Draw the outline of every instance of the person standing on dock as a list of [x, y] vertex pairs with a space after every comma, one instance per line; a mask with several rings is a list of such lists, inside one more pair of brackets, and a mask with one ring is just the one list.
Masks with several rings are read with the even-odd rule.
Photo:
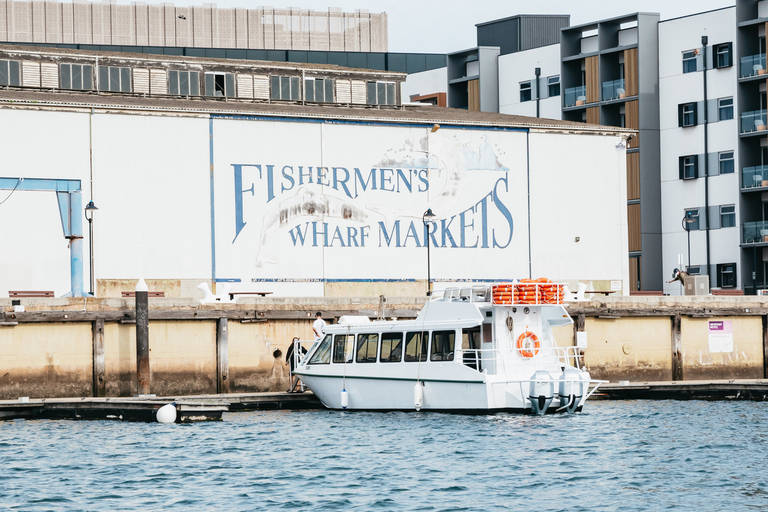
[[326, 322], [322, 318], [322, 313], [317, 311], [316, 315], [316, 319], [313, 325], [313, 329], [315, 336], [315, 341], [320, 341], [325, 334]]

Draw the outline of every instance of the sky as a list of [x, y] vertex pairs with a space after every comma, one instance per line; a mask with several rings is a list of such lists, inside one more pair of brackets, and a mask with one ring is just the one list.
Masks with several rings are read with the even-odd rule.
[[[663, 20], [735, 5], [733, 0], [699, 0], [695, 2], [686, 2], [679, 0], [653, 0], [616, 2], [601, 0], [540, 0], [536, 2], [513, 0], [344, 0], [295, 0], [263, 2], [253, 2], [245, 0], [219, 0], [214, 3], [221, 8], [240, 7], [253, 8], [263, 5], [274, 7], [294, 7], [324, 11], [331, 7], [339, 7], [346, 11], [362, 9], [372, 12], [386, 12], [388, 16], [389, 52], [446, 53], [462, 50], [476, 46], [476, 31], [475, 24], [520, 14], [570, 14], [570, 26], [587, 23], [607, 18], [638, 12], [657, 12]], [[202, 5], [204, 1], [176, 0], [165, 0], [178, 5]], [[153, 0], [144, 0], [148, 3], [157, 3]]]

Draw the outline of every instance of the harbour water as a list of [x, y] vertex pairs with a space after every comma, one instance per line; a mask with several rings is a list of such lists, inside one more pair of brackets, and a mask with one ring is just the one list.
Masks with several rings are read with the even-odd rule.
[[323, 411], [269, 411], [225, 414], [224, 422], [170, 425], [108, 421], [0, 421], [0, 510], [68, 511], [83, 510], [299, 510], [486, 511], [490, 510], [585, 511], [709, 510], [714, 511], [762, 510], [768, 507], [768, 473], [764, 470], [768, 454], [768, 404], [760, 402], [592, 401], [581, 414], [539, 417], [505, 414], [473, 416], [427, 413], [371, 413]]

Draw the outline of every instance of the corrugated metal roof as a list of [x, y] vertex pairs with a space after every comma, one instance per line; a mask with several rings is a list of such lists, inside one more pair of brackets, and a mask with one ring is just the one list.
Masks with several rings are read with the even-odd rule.
[[611, 134], [630, 134], [635, 130], [609, 126], [593, 125], [577, 122], [462, 110], [432, 106], [374, 107], [356, 107], [325, 105], [304, 105], [293, 103], [274, 103], [213, 99], [190, 99], [138, 96], [102, 93], [46, 92], [15, 90], [1, 90], [0, 95], [0, 108], [29, 109], [106, 109], [138, 113], [195, 114], [210, 114], [281, 117], [374, 122], [434, 124], [542, 129], [569, 132], [585, 132]]

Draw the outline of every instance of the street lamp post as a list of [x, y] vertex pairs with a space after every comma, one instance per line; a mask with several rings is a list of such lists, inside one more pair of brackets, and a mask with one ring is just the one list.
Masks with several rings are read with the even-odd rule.
[[432, 287], [430, 271], [430, 225], [431, 219], [435, 217], [435, 215], [429, 207], [428, 210], [424, 213], [423, 218], [423, 223], [426, 230], [427, 263], [428, 283], [427, 296], [431, 296], [432, 292]]
[[89, 265], [90, 269], [90, 294], [94, 296], [94, 260], [93, 237], [93, 227], [92, 223], [93, 219], [93, 213], [98, 209], [91, 199], [85, 208], [85, 216], [89, 225], [89, 255], [90, 261]]
[[688, 257], [688, 261], [686, 269], [686, 273], [690, 271], [691, 252], [690, 251], [690, 224], [694, 222], [695, 220], [693, 216], [691, 211], [687, 211], [684, 218], [682, 220], [682, 225], [683, 229], [687, 232], [687, 241]]

